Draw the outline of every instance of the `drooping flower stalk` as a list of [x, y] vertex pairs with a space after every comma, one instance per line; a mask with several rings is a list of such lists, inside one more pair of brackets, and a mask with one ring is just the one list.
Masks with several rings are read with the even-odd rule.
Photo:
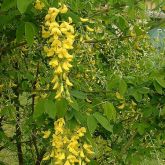
[[73, 56], [69, 54], [69, 50], [73, 49], [73, 45], [75, 37], [74, 32], [74, 28], [72, 24], [72, 18], [68, 17], [68, 21], [63, 21], [59, 24], [56, 20], [56, 17], [61, 13], [65, 14], [68, 10], [68, 9], [66, 5], [64, 5], [58, 9], [53, 7], [54, 8], [49, 8], [48, 13], [45, 17], [44, 27], [43, 25], [42, 28], [42, 37], [46, 39], [47, 39], [47, 43], [44, 47], [44, 51], [45, 51], [48, 57], [51, 57], [49, 64], [54, 70], [54, 76], [52, 82], [54, 85], [53, 89], [56, 90], [56, 94], [55, 99], [65, 98], [70, 101], [72, 100], [70, 98], [69, 87], [73, 86], [69, 79], [68, 74], [72, 66], [71, 64], [73, 57]]

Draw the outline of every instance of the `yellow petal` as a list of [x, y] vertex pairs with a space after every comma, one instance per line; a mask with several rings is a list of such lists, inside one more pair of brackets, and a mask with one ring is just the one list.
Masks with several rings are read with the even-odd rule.
[[58, 81], [59, 79], [57, 75], [56, 74], [51, 82], [54, 83]]
[[87, 31], [92, 32], [95, 30], [91, 28], [87, 25], [86, 27]]
[[83, 150], [81, 150], [80, 153], [80, 157], [84, 158], [85, 156]]
[[48, 21], [51, 17], [50, 13], [49, 15], [48, 13], [45, 17], [45, 21]]
[[36, 3], [34, 7], [38, 10], [42, 10], [45, 6], [44, 3], [39, 0], [36, 0]]
[[65, 13], [69, 10], [68, 9], [66, 5], [64, 5], [59, 9], [60, 11], [60, 13]]
[[119, 92], [116, 92], [116, 97], [119, 99], [123, 99], [123, 95], [122, 97]]
[[85, 143], [83, 146], [83, 147], [86, 151], [88, 154], [94, 154], [94, 152], [92, 150], [92, 146]]
[[137, 105], [132, 99], [132, 105], [135, 106]]
[[44, 52], [46, 52], [47, 53], [49, 49], [47, 48], [49, 47], [45, 46], [43, 48]]
[[69, 24], [71, 24], [73, 22], [71, 17], [68, 17], [69, 22], [68, 20]]
[[85, 36], [86, 40], [91, 40], [91, 38], [86, 34]]
[[59, 99], [63, 96], [61, 94], [63, 93], [59, 92], [58, 92], [55, 97], [55, 99]]
[[69, 161], [67, 160], [64, 165], [71, 165]]
[[68, 80], [70, 79], [66, 79], [66, 84], [69, 86], [73, 86], [73, 84]]
[[53, 27], [50, 34], [53, 35], [51, 34], [56, 35], [54, 34], [58, 35], [61, 35], [61, 32], [59, 28], [58, 27], [54, 27], [54, 29]]
[[82, 22], [86, 22], [90, 20], [87, 18], [80, 18], [80, 19]]
[[54, 157], [54, 152], [53, 149], [50, 155], [50, 157]]
[[50, 158], [49, 154], [48, 156], [45, 157], [41, 160], [49, 160]]
[[85, 161], [89, 163], [90, 161], [86, 156]]
[[59, 82], [56, 82], [53, 88], [54, 90], [58, 89], [59, 85], [60, 86]]
[[58, 60], [56, 59], [52, 59], [49, 63], [50, 66], [54, 67], [58, 66]]
[[43, 139], [44, 138], [48, 138], [50, 136], [51, 132], [50, 130], [42, 132], [44, 133]]
[[67, 78], [67, 74], [65, 72], [63, 75], [63, 79], [66, 80]]
[[50, 9], [49, 7], [48, 14], [56, 13], [59, 13], [59, 9], [55, 8], [56, 7], [51, 7]]
[[66, 28], [60, 28], [60, 31], [65, 34], [66, 32], [67, 34], [68, 29]]
[[62, 66], [64, 70], [69, 71], [68, 64], [67, 62], [64, 62]]
[[64, 153], [60, 153], [56, 155], [55, 154], [55, 158], [59, 159], [60, 160], [66, 159], [65, 158], [65, 154]]
[[118, 109], [124, 109], [125, 105], [125, 103], [124, 103], [120, 105], [119, 104]]
[[47, 56], [50, 57], [54, 55], [54, 50], [53, 49], [49, 49], [47, 53]]
[[55, 71], [56, 74], [61, 74], [62, 73], [62, 69], [60, 65], [59, 65]]
[[49, 29], [50, 30], [51, 30], [55, 27], [58, 28], [59, 26], [60, 25], [56, 22], [52, 22], [51, 24], [50, 22]]

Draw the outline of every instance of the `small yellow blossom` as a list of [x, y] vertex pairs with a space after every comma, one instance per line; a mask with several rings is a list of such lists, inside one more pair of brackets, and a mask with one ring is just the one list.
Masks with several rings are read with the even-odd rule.
[[42, 160], [44, 160], [45, 161], [50, 159], [50, 156], [49, 155], [45, 157], [44, 156]]
[[69, 161], [67, 160], [64, 165], [71, 165]]
[[39, 0], [36, 0], [35, 5], [34, 7], [38, 10], [42, 10], [45, 6], [44, 3]]
[[61, 160], [65, 159], [65, 153], [57, 153], [55, 156], [55, 158]]
[[72, 155], [69, 155], [67, 158], [68, 161], [69, 159], [69, 162], [74, 163], [78, 162], [78, 158], [77, 160], [76, 156]]
[[42, 132], [44, 133], [43, 139], [44, 138], [48, 138], [50, 136], [51, 132], [50, 130]]
[[50, 156], [50, 157], [54, 157], [54, 151], [52, 149]]
[[86, 27], [87, 31], [92, 32], [95, 30], [91, 28], [87, 25]]
[[87, 18], [80, 18], [80, 19], [82, 22], [86, 22], [90, 20]]
[[92, 146], [85, 143], [83, 146], [83, 147], [87, 152], [89, 154], [94, 154], [94, 152], [92, 150]]
[[90, 161], [86, 156], [85, 161], [89, 163]]
[[57, 58], [53, 59], [49, 62], [49, 66], [50, 65], [53, 67], [59, 66], [57, 65], [59, 64], [57, 59], [55, 59]]
[[91, 39], [88, 35], [87, 33], [85, 36], [86, 41], [87, 40], [91, 40]]
[[78, 136], [80, 137], [84, 136], [84, 133], [86, 133], [86, 128], [85, 127], [81, 127], [77, 132]]
[[116, 95], [117, 99], [124, 99], [122, 95], [121, 97], [121, 94], [118, 92], [116, 92]]
[[65, 120], [62, 118], [58, 119], [54, 124], [56, 129], [56, 125], [57, 126], [63, 127], [65, 124]]
[[53, 49], [49, 49], [45, 51], [47, 51], [47, 56], [50, 57], [54, 55], [54, 50]]
[[[48, 14], [52, 14], [50, 15], [54, 14], [54, 12], [57, 16], [60, 11], [58, 11], [60, 10], [54, 7], [51, 7], [50, 9], [49, 7]], [[53, 15], [53, 16], [54, 16], [55, 15]]]
[[59, 65], [55, 71], [56, 74], [61, 74], [62, 73], [62, 69], [60, 65]]
[[132, 102], [131, 102], [133, 106], [134, 106], [138, 105], [132, 100]]
[[61, 100], [59, 99], [62, 98], [62, 93], [59, 91], [57, 91], [55, 98], [55, 99], [59, 100], [57, 99]]
[[66, 84], [69, 86], [73, 86], [73, 84], [69, 81], [68, 77], [66, 80]]
[[80, 157], [84, 158], [85, 156], [83, 150], [81, 150], [80, 153]]
[[53, 88], [55, 91], [58, 87], [59, 89], [60, 83], [59, 82], [56, 82]]
[[73, 22], [71, 17], [68, 17], [68, 21], [70, 25], [72, 22]]
[[66, 5], [64, 5], [59, 9], [60, 11], [60, 13], [65, 13], [69, 10], [68, 9]]
[[120, 105], [116, 108], [120, 109], [124, 109], [125, 105], [125, 103], [124, 103]]

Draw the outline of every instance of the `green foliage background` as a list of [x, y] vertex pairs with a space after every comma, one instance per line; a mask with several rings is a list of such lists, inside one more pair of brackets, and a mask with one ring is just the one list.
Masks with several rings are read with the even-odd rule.
[[[165, 49], [158, 50], [151, 44], [151, 40], [148, 34], [149, 30], [153, 28], [164, 28], [164, 21], [156, 18], [151, 18], [147, 15], [144, 1], [134, 0], [90, 0], [86, 1], [76, 0], [43, 0], [46, 6], [42, 11], [37, 11], [34, 7], [34, 0], [2, 0], [0, 3], [0, 73], [0, 137], [0, 164], [12, 164], [7, 160], [7, 156], [10, 156], [14, 164], [45, 164], [42, 160], [43, 156], [51, 147], [47, 141], [42, 138], [42, 131], [50, 129], [53, 129], [53, 121], [60, 117], [64, 117], [69, 128], [73, 129], [78, 125], [84, 126], [88, 129], [87, 136], [88, 141], [93, 145], [96, 154], [90, 164], [92, 165], [99, 164], [103, 165], [112, 164], [130, 164], [134, 165], [145, 164], [163, 164], [165, 159]], [[58, 2], [67, 4], [70, 10], [63, 18], [72, 17], [76, 32], [76, 40], [74, 44], [74, 49], [72, 53], [74, 55], [73, 68], [69, 76], [74, 85], [70, 92], [72, 97], [73, 103], [69, 103], [64, 99], [57, 101], [54, 100], [55, 92], [53, 91], [51, 82], [53, 70], [48, 65], [49, 60], [42, 50], [44, 42], [41, 37], [41, 26], [44, 17], [47, 11], [50, 6], [58, 7]], [[155, 1], [157, 6], [156, 11], [160, 11], [165, 4], [163, 1]], [[85, 23], [80, 22], [80, 17], [86, 18], [90, 18], [90, 22]], [[85, 26], [88, 25], [94, 28], [94, 32], [87, 32]], [[83, 37], [83, 42], [79, 39]]]

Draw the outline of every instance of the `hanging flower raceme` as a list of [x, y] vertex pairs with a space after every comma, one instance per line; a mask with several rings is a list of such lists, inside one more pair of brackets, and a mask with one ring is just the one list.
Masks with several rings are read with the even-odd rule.
[[[84, 127], [79, 128], [72, 132], [69, 129], [65, 128], [65, 122], [63, 118], [59, 118], [54, 124], [54, 132], [52, 136], [52, 140], [51, 142], [52, 144], [52, 148], [51, 152], [47, 153], [43, 159], [43, 160], [47, 160], [52, 159], [55, 165], [74, 165], [76, 164], [81, 165], [85, 165], [89, 163], [90, 162], [90, 158], [94, 153], [92, 149], [92, 146], [86, 143], [86, 142], [83, 138], [83, 140], [81, 139], [85, 136], [86, 130], [86, 128]], [[50, 136], [50, 130], [46, 131], [45, 130], [43, 138], [49, 138]]]
[[63, 21], [59, 23], [56, 21], [56, 17], [61, 13], [65, 14], [68, 10], [68, 9], [66, 5], [64, 5], [58, 9], [53, 7], [54, 8], [49, 8], [48, 13], [45, 17], [44, 27], [43, 25], [42, 28], [42, 37], [46, 39], [47, 43], [44, 47], [44, 51], [46, 52], [47, 56], [51, 58], [49, 64], [54, 70], [54, 77], [52, 81], [54, 85], [53, 89], [56, 90], [56, 94], [55, 99], [65, 98], [71, 101], [70, 97], [69, 88], [69, 87], [73, 86], [69, 79], [68, 74], [72, 66], [71, 64], [73, 57], [73, 56], [69, 54], [69, 50], [73, 49], [73, 45], [75, 37], [74, 32], [74, 28], [72, 24], [72, 19], [69, 17], [67, 21]]

